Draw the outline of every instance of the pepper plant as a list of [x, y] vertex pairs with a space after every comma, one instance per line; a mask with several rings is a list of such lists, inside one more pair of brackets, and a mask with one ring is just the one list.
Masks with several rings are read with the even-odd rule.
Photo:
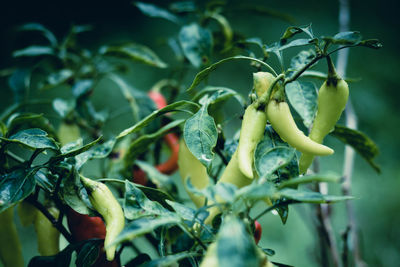
[[[189, 1], [173, 3], [167, 8], [136, 1], [132, 7], [151, 17], [161, 18], [178, 26], [178, 31], [172, 36], [163, 36], [173, 55], [169, 62], [145, 45], [137, 43], [118, 43], [102, 44], [96, 49], [83, 48], [79, 43], [79, 36], [95, 30], [88, 25], [75, 25], [60, 39], [44, 25], [31, 22], [18, 27], [18, 35], [35, 34], [42, 37], [44, 43], [31, 45], [14, 51], [15, 65], [3, 72], [14, 95], [14, 104], [2, 110], [0, 117], [0, 243], [0, 258], [5, 266], [22, 266], [22, 250], [14, 224], [13, 210], [16, 206], [22, 225], [35, 224], [39, 251], [29, 262], [29, 266], [101, 266], [288, 266], [274, 259], [274, 248], [257, 246], [263, 227], [268, 232], [268, 226], [256, 221], [270, 212], [276, 212], [284, 225], [290, 218], [290, 207], [295, 204], [309, 205], [330, 204], [341, 201], [351, 201], [352, 196], [323, 194], [313, 190], [312, 185], [320, 182], [341, 183], [341, 176], [326, 169], [320, 172], [309, 167], [315, 156], [328, 156], [335, 151], [322, 142], [327, 134], [352, 147], [378, 172], [380, 167], [374, 162], [378, 149], [372, 140], [362, 132], [337, 124], [347, 99], [346, 93], [340, 100], [331, 100], [339, 92], [350, 88], [354, 79], [337, 75], [331, 58], [340, 50], [355, 47], [381, 48], [377, 39], [364, 39], [359, 32], [352, 31], [320, 36], [314, 33], [311, 25], [282, 28], [282, 35], [275, 42], [245, 35], [232, 28], [226, 14], [235, 10], [232, 6], [213, 1], [202, 4]], [[218, 75], [218, 67], [233, 63], [250, 65], [251, 71], [234, 74], [254, 81], [246, 90], [246, 94], [225, 86], [217, 86], [208, 82], [208, 77]], [[139, 90], [126, 76], [133, 64], [147, 65], [149, 73], [156, 68], [168, 70], [169, 74], [146, 90]], [[107, 81], [113, 94], [121, 94], [126, 101], [110, 107], [99, 107], [94, 96], [98, 87]], [[109, 127], [120, 116], [126, 118], [123, 128]], [[276, 19], [291, 20], [288, 16], [274, 12]], [[325, 67], [326, 71], [314, 70], [317, 64]], [[288, 59], [289, 50], [298, 52]], [[304, 158], [299, 171], [299, 157]], [[320, 81], [326, 81], [318, 92]], [[152, 249], [143, 249], [144, 242]], [[247, 5], [249, 11], [257, 8]], [[314, 134], [321, 128], [322, 134]]]

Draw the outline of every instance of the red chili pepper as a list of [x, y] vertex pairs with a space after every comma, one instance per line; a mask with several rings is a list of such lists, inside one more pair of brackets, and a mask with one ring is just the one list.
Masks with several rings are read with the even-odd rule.
[[257, 245], [259, 241], [260, 241], [262, 233], [262, 227], [260, 223], [256, 220], [257, 221], [254, 221], [255, 228], [254, 235], [253, 234], [255, 241]]
[[171, 174], [177, 170], [178, 169], [178, 165], [177, 163], [178, 159], [179, 147], [179, 137], [174, 133], [170, 133], [164, 136], [164, 140], [167, 144], [171, 151], [170, 157], [169, 157], [167, 161], [164, 162], [157, 165], [156, 166], [157, 169], [162, 173], [167, 174]]
[[142, 185], [146, 185], [148, 180], [146, 176], [146, 173], [141, 169], [137, 166], [135, 165], [133, 170], [132, 172], [133, 178], [133, 182]]
[[[178, 164], [177, 163], [178, 159], [179, 145], [179, 137], [174, 133], [169, 133], [163, 137], [164, 141], [168, 146], [171, 152], [171, 154], [168, 160], [155, 166], [158, 171], [164, 174], [171, 174], [175, 172], [178, 168]], [[158, 109], [160, 109], [166, 106], [167, 102], [164, 96], [159, 92], [153, 91], [148, 92], [148, 96], [153, 100], [156, 105]], [[139, 184], [146, 185], [147, 181], [145, 172], [136, 166], [135, 166], [132, 173], [134, 182]]]
[[[106, 234], [106, 228], [104, 223], [101, 217], [92, 217], [88, 215], [78, 213], [72, 209], [69, 209], [67, 213], [67, 218], [68, 226], [74, 240], [78, 242], [86, 240], [95, 238], [104, 239]], [[93, 266], [106, 267], [117, 267], [121, 266], [118, 257], [112, 261], [107, 261], [105, 253], [103, 247], [103, 243], [100, 247], [100, 252], [98, 257], [96, 261]]]
[[148, 94], [149, 97], [153, 100], [156, 105], [157, 109], [161, 109], [167, 106], [167, 102], [165, 98], [160, 92], [156, 91], [149, 91]]

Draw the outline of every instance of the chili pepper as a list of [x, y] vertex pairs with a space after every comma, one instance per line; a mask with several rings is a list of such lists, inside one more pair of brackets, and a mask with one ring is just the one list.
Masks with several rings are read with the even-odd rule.
[[106, 234], [104, 243], [107, 259], [107, 260], [112, 261], [115, 256], [116, 245], [110, 245], [123, 229], [125, 224], [125, 220], [123, 211], [120, 205], [112, 193], [106, 185], [100, 182], [95, 181], [81, 176], [81, 180], [84, 186], [88, 192], [89, 199], [95, 210], [102, 216], [105, 221], [106, 227]]
[[62, 122], [59, 127], [58, 130], [57, 135], [59, 140], [62, 145], [64, 145], [68, 143], [76, 141], [79, 137], [80, 139], [80, 129], [76, 124], [72, 123]]
[[33, 205], [26, 201], [23, 201], [19, 203], [17, 207], [17, 212], [20, 219], [21, 225], [25, 227], [30, 225], [33, 224], [37, 215], [38, 211]]
[[[171, 152], [169, 158], [164, 162], [156, 165], [155, 168], [161, 173], [169, 175], [173, 173], [178, 169], [178, 165], [177, 160], [178, 162], [179, 144], [179, 137], [174, 133], [168, 133], [163, 137], [164, 141], [167, 145]], [[165, 98], [160, 92], [156, 91], [148, 91], [148, 96], [153, 100], [156, 105], [157, 109], [162, 109], [168, 104]], [[146, 173], [137, 166], [134, 166], [132, 173], [134, 182], [143, 185], [147, 185], [147, 180]]]
[[257, 145], [263, 137], [265, 128], [267, 122], [267, 118], [264, 109], [259, 111], [255, 103], [253, 103], [247, 107], [243, 119], [240, 134], [239, 144], [237, 149], [237, 153], [239, 168], [244, 175], [249, 178], [254, 178], [253, 172], [254, 152]]
[[258, 244], [261, 238], [262, 234], [262, 227], [260, 223], [256, 220], [254, 222], [255, 231], [254, 229], [254, 235], [255, 243]]
[[20, 243], [16, 227], [13, 220], [14, 215], [14, 211], [13, 207], [11, 207], [0, 213], [0, 259], [5, 267], [23, 267], [24, 265], [22, 253], [21, 243]]
[[[322, 143], [325, 137], [332, 130], [339, 119], [347, 103], [349, 92], [348, 84], [337, 75], [333, 65], [329, 58], [330, 66], [328, 78], [323, 84], [319, 90], [318, 97], [318, 108], [316, 116], [314, 120], [312, 128], [309, 135], [310, 139], [318, 143]], [[305, 173], [315, 157], [311, 154], [303, 153], [300, 158], [299, 163], [300, 173]]]
[[316, 155], [324, 156], [333, 154], [334, 152], [331, 148], [327, 147], [312, 140], [308, 137], [304, 135], [302, 131], [298, 129], [291, 114], [289, 107], [287, 103], [283, 101], [280, 102], [272, 98], [267, 105], [267, 117], [270, 122], [272, 127], [284, 141], [301, 152]]
[[189, 177], [191, 183], [195, 188], [200, 190], [208, 186], [209, 182], [209, 178], [205, 167], [190, 151], [185, 143], [183, 137], [180, 141], [178, 161], [179, 171], [184, 187], [189, 196], [197, 207], [200, 207], [204, 205], [205, 199], [203, 196], [199, 196], [194, 194], [187, 188], [187, 183], [186, 181]]
[[[60, 250], [59, 245], [59, 241], [60, 233], [54, 226], [50, 220], [41, 212], [37, 212], [34, 223], [36, 233], [37, 233], [38, 250], [41, 256], [49, 256], [56, 255]], [[59, 215], [59, 210], [54, 207], [49, 207], [48, 211], [56, 220]]]
[[164, 140], [167, 144], [171, 152], [171, 153], [167, 161], [164, 162], [157, 165], [156, 166], [157, 169], [162, 173], [167, 174], [171, 174], [175, 172], [178, 168], [178, 164], [179, 144], [179, 137], [174, 133], [169, 133], [164, 136]]

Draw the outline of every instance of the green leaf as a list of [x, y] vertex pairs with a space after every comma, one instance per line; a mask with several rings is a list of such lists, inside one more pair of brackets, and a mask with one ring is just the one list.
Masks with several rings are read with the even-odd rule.
[[317, 99], [318, 95], [317, 93], [317, 89], [314, 83], [311, 82], [295, 81], [286, 85], [285, 89], [286, 95], [288, 98], [290, 103], [303, 120], [304, 125], [308, 128], [311, 126], [317, 111]]
[[198, 109], [198, 104], [188, 101], [181, 100], [171, 104], [161, 109], [154, 111], [150, 114], [134, 125], [122, 131], [116, 138], [118, 139], [123, 137], [127, 135], [138, 131], [142, 129], [146, 126], [152, 121], [156, 118], [164, 114], [175, 110], [183, 106], [187, 106]]
[[93, 265], [96, 261], [99, 255], [101, 242], [103, 244], [103, 240], [89, 240], [83, 244], [81, 249], [80, 249], [75, 262], [76, 266], [89, 267]]
[[143, 135], [136, 139], [130, 144], [128, 149], [124, 157], [125, 165], [125, 167], [131, 166], [132, 164], [138, 156], [146, 152], [149, 148], [151, 144], [155, 142], [163, 136], [172, 129], [184, 122], [186, 120], [176, 120], [166, 125], [154, 133]]
[[375, 49], [379, 49], [383, 47], [383, 45], [379, 40], [375, 39], [367, 39], [369, 40], [364, 40], [359, 43], [359, 44], [357, 45], [362, 46]]
[[153, 183], [159, 188], [163, 190], [168, 192], [172, 192], [176, 191], [175, 185], [170, 177], [158, 171], [153, 165], [148, 163], [144, 161], [138, 161], [138, 160], [134, 163], [136, 164], [145, 172], [152, 182]]
[[37, 31], [41, 33], [50, 43], [53, 47], [56, 47], [58, 42], [54, 34], [49, 30], [41, 24], [37, 23], [28, 23], [23, 25], [18, 28], [19, 31]]
[[89, 79], [85, 79], [83, 80], [77, 81], [72, 87], [71, 89], [73, 94], [75, 98], [79, 98], [85, 96], [86, 96], [93, 90], [94, 82], [93, 80]]
[[308, 45], [313, 44], [316, 42], [316, 39], [297, 39], [283, 45], [279, 43], [277, 43], [274, 45], [266, 49], [267, 52], [271, 52], [275, 50], [281, 51], [290, 48], [295, 47], [304, 46]]
[[62, 118], [66, 118], [70, 113], [74, 111], [76, 103], [76, 101], [67, 101], [63, 99], [59, 98], [55, 98], [52, 103], [53, 108]]
[[20, 131], [8, 138], [0, 138], [1, 140], [12, 143], [17, 143], [32, 149], [49, 149], [58, 150], [59, 148], [57, 144], [54, 139], [47, 137], [48, 135], [46, 132], [40, 129], [36, 128], [30, 128], [32, 129], [28, 129]]
[[134, 220], [143, 217], [151, 215], [160, 215], [164, 214], [168, 215], [171, 213], [160, 204], [158, 202], [149, 200], [143, 192], [137, 187], [132, 183], [128, 181], [125, 181], [125, 188], [124, 209], [125, 217], [130, 220]]
[[[98, 159], [107, 157], [112, 151], [114, 146], [116, 142], [115, 138], [111, 139], [104, 143], [89, 150], [86, 150], [98, 142], [100, 138], [90, 143], [83, 147], [74, 151], [67, 152], [67, 156], [73, 156], [74, 154], [78, 154], [79, 155], [75, 156], [76, 163], [75, 167], [79, 170], [88, 160], [93, 159]], [[82, 154], [82, 151], [86, 151], [84, 152]]]
[[281, 43], [284, 42], [298, 34], [303, 33], [307, 34], [311, 39], [313, 39], [315, 38], [312, 30], [311, 24], [305, 26], [299, 27], [294, 26], [288, 27], [284, 33], [281, 38]]
[[299, 52], [296, 56], [291, 59], [290, 68], [291, 73], [294, 73], [295, 71], [300, 69], [306, 65], [314, 59], [316, 55], [314, 50], [312, 49], [308, 49], [310, 50], [303, 50]]
[[33, 169], [28, 168], [26, 169], [15, 169], [14, 171], [0, 175], [0, 213], [10, 207], [14, 204], [22, 200], [28, 196], [34, 191], [36, 183], [35, 179], [36, 171]]
[[232, 216], [230, 216], [225, 219], [223, 224], [220, 229], [216, 243], [217, 245], [218, 265], [221, 266], [241, 267], [244, 266], [260, 266], [261, 259], [259, 258], [256, 246], [254, 240], [246, 230], [245, 226], [240, 220]]
[[350, 31], [346, 32], [341, 32], [332, 37], [323, 37], [324, 40], [328, 43], [340, 45], [353, 45], [357, 44], [361, 41], [362, 37], [360, 33], [361, 32], [353, 31]]
[[197, 102], [205, 95], [209, 93], [213, 92], [217, 93], [212, 97], [214, 98], [210, 103], [210, 105], [218, 103], [226, 100], [230, 98], [231, 97], [235, 97], [236, 101], [237, 100], [243, 107], [245, 103], [245, 99], [242, 96], [242, 95], [233, 90], [229, 88], [217, 86], [206, 86], [206, 87], [197, 93], [192, 99], [193, 102]]
[[223, 59], [209, 66], [196, 74], [195, 78], [192, 83], [190, 87], [186, 90], [189, 91], [195, 88], [200, 82], [204, 80], [209, 76], [211, 72], [218, 68], [218, 67], [224, 63], [236, 60], [248, 60], [256, 62], [267, 67], [272, 73], [276, 75], [276, 73], [273, 68], [264, 62], [256, 58], [239, 55], [240, 56], [236, 56]]
[[349, 200], [354, 198], [350, 196], [342, 196], [324, 195], [318, 192], [309, 191], [303, 190], [297, 190], [290, 188], [285, 188], [281, 190], [280, 189], [279, 193], [281, 196], [292, 200], [301, 202], [306, 203], [332, 203], [340, 201]]
[[174, 201], [167, 200], [167, 202], [174, 210], [178, 216], [179, 216], [184, 220], [191, 222], [195, 221], [197, 218], [197, 222], [198, 220], [196, 214], [196, 210], [195, 210], [191, 208]]
[[268, 197], [272, 197], [276, 193], [276, 189], [275, 185], [271, 182], [265, 182], [261, 184], [255, 183], [253, 183], [247, 186], [241, 188], [236, 191], [235, 195], [235, 199], [238, 200], [242, 198], [244, 198], [250, 200], [263, 200], [267, 198]]
[[378, 146], [374, 142], [374, 141], [365, 134], [359, 131], [345, 127], [346, 126], [336, 125], [334, 131], [330, 133], [330, 134], [338, 139], [344, 143], [349, 145], [353, 147], [370, 165], [376, 172], [380, 173], [380, 167], [373, 161], [379, 153]]
[[151, 218], [146, 217], [135, 220], [126, 226], [122, 232], [118, 235], [110, 245], [110, 246], [128, 241], [145, 234], [149, 233], [162, 226], [172, 225], [180, 223], [179, 217], [175, 216], [159, 216], [161, 217]]
[[167, 64], [160, 59], [151, 49], [145, 46], [139, 44], [131, 43], [117, 46], [104, 46], [100, 48], [99, 52], [103, 55], [113, 56], [121, 58], [128, 59], [149, 65], [155, 67], [162, 68], [166, 68]]
[[188, 148], [195, 157], [199, 159], [201, 163], [209, 169], [211, 165], [214, 155], [213, 149], [217, 142], [218, 135], [216, 126], [213, 118], [209, 116], [207, 111], [209, 103], [205, 103], [200, 109], [197, 113], [187, 120], [184, 126], [184, 139], [186, 144]]
[[135, 2], [134, 5], [139, 8], [141, 12], [150, 17], [156, 17], [165, 19], [178, 24], [179, 22], [179, 18], [173, 14], [166, 10], [155, 5], [141, 2]]
[[284, 146], [280, 146], [272, 148], [268, 148], [268, 145], [263, 145], [263, 141], [257, 147], [254, 155], [255, 159], [255, 164], [256, 170], [259, 176], [264, 179], [268, 177], [277, 170], [289, 164], [292, 160], [295, 154], [295, 150], [291, 148]]
[[38, 128], [48, 133], [52, 137], [56, 137], [56, 132], [53, 126], [48, 119], [41, 114], [29, 113], [14, 113], [7, 122], [8, 132], [9, 136], [23, 129], [30, 128]]
[[77, 212], [84, 214], [90, 214], [93, 212], [88, 207], [91, 205], [87, 192], [80, 181], [79, 174], [73, 166], [67, 173], [66, 171], [66, 177], [62, 178], [60, 189], [58, 193], [58, 197], [65, 203]]
[[207, 29], [202, 27], [195, 23], [191, 23], [193, 24], [186, 25], [182, 27], [179, 33], [179, 41], [181, 45], [184, 54], [189, 61], [194, 66], [198, 68], [204, 65], [209, 64], [210, 60], [211, 53], [213, 45], [213, 41], [211, 32]]
[[285, 181], [282, 182], [278, 187], [279, 189], [287, 187], [296, 187], [301, 184], [317, 182], [330, 182], [337, 183], [340, 181], [341, 177], [340, 175], [333, 173], [317, 173], [319, 174], [306, 175]]
[[54, 72], [50, 73], [46, 78], [45, 81], [39, 83], [38, 88], [41, 90], [47, 90], [58, 86], [65, 83], [70, 80], [71, 77], [73, 77], [74, 73], [72, 70], [68, 69], [61, 69], [61, 70]]
[[[73, 157], [83, 153], [87, 151], [93, 147], [95, 145], [102, 140], [102, 137], [99, 137], [99, 138], [83, 146], [81, 145], [82, 141], [82, 139], [78, 139], [76, 143], [70, 143], [66, 145], [61, 148], [61, 154], [56, 156], [55, 158], [64, 158]], [[109, 146], [113, 146], [115, 142], [115, 139], [112, 139], [101, 145], [106, 147]], [[86, 156], [81, 156], [83, 157], [79, 159], [82, 160], [84, 159], [82, 158], [86, 158], [87, 154]], [[93, 152], [88, 153], [92, 155]]]
[[55, 55], [55, 50], [54, 52], [53, 48], [46, 46], [34, 46], [34, 45], [26, 48], [14, 51], [12, 55], [14, 56], [12, 57], [32, 57], [50, 55]]
[[173, 201], [173, 198], [167, 193], [158, 189], [156, 189], [151, 187], [147, 187], [142, 185], [137, 184], [133, 184], [142, 191], [146, 196], [146, 197], [152, 201], [156, 201], [158, 202], [162, 205], [169, 210], [172, 210], [172, 208], [167, 202], [167, 200], [169, 200]]

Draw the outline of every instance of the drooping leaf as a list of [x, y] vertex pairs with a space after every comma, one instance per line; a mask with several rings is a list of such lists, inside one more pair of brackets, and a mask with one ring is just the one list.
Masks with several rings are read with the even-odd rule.
[[349, 145], [353, 147], [370, 165], [376, 172], [380, 173], [380, 167], [373, 161], [379, 153], [378, 146], [374, 142], [374, 141], [365, 134], [359, 131], [345, 127], [346, 126], [336, 125], [334, 131], [330, 133], [332, 135], [337, 138], [344, 143]]
[[285, 89], [286, 95], [288, 98], [290, 103], [301, 117], [305, 126], [310, 127], [314, 119], [317, 109], [317, 89], [314, 83], [311, 82], [295, 81], [286, 85]]
[[36, 170], [28, 168], [26, 169], [15, 169], [14, 171], [0, 175], [0, 212], [2, 212], [16, 203], [22, 200], [28, 196], [32, 193], [35, 187], [36, 183], [35, 178]]
[[179, 18], [167, 10], [159, 7], [153, 4], [150, 4], [142, 2], [135, 2], [134, 5], [139, 8], [141, 12], [150, 17], [156, 17], [165, 19], [175, 23], [179, 23]]
[[32, 149], [49, 149], [58, 150], [59, 148], [57, 144], [53, 138], [48, 137], [48, 134], [44, 131], [40, 129], [36, 128], [30, 128], [32, 129], [28, 129], [20, 131], [8, 138], [1, 138], [1, 140], [8, 142], [21, 144], [22, 145]]
[[105, 46], [101, 47], [99, 52], [104, 55], [113, 56], [121, 58], [128, 59], [149, 65], [155, 67], [162, 68], [166, 68], [167, 64], [159, 58], [156, 53], [146, 46], [138, 44], [132, 43], [116, 46]]
[[183, 50], [183, 52], [186, 57], [192, 65], [198, 68], [204, 65], [207, 65], [210, 61], [211, 52], [213, 44], [212, 33], [207, 29], [202, 27], [195, 23], [191, 23], [193, 24], [186, 25], [182, 27], [179, 33], [179, 41]]
[[195, 157], [199, 159], [201, 163], [209, 169], [211, 165], [214, 155], [213, 149], [217, 142], [218, 135], [216, 126], [213, 118], [209, 116], [207, 111], [208, 103], [205, 103], [200, 109], [197, 113], [187, 120], [184, 126], [184, 138], [188, 148], [192, 153]]

